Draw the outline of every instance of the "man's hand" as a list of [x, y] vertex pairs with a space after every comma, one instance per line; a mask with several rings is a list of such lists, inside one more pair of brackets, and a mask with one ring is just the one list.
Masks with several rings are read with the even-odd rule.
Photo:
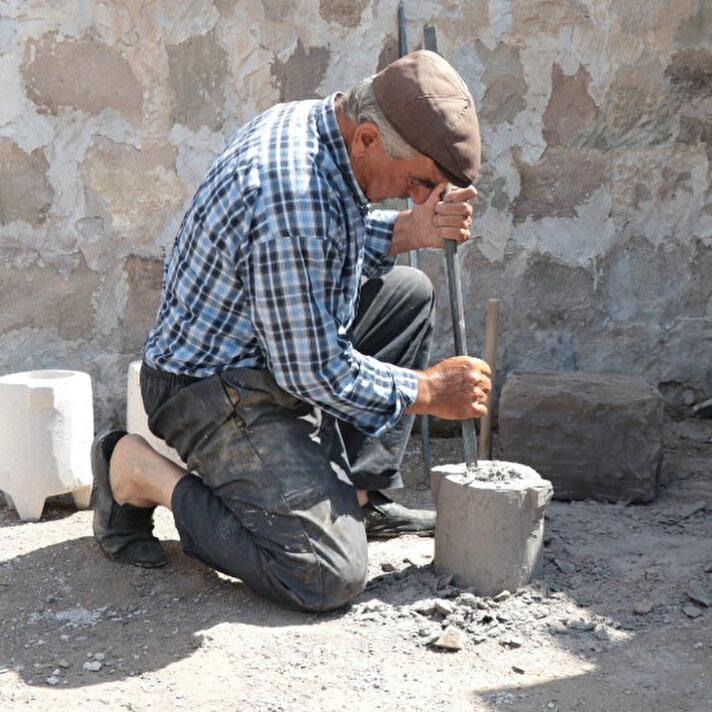
[[469, 239], [472, 219], [472, 207], [469, 202], [477, 197], [477, 192], [474, 187], [452, 189], [441, 199], [442, 192], [447, 187], [447, 183], [441, 183], [435, 187], [427, 200], [423, 203], [414, 205], [411, 210], [402, 212], [396, 222], [393, 242], [390, 253], [393, 255], [408, 251], [427, 247], [442, 248], [447, 239], [460, 243]]
[[417, 243], [417, 248], [430, 247], [442, 248], [446, 239], [461, 243], [469, 239], [472, 219], [472, 207], [468, 202], [476, 197], [477, 193], [474, 187], [452, 189], [441, 199], [442, 192], [448, 186], [445, 182], [435, 187], [427, 201], [412, 208], [415, 238]]
[[489, 365], [483, 360], [466, 356], [456, 356], [444, 360], [432, 367], [418, 373], [419, 380], [417, 401], [407, 410], [408, 413], [433, 415], [450, 420], [465, 420], [482, 417], [487, 413], [486, 401], [491, 388], [491, 371]]

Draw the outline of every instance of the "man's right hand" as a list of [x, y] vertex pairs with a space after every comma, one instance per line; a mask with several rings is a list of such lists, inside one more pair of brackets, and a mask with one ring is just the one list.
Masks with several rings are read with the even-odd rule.
[[414, 414], [431, 415], [450, 420], [467, 420], [484, 416], [487, 412], [486, 401], [491, 388], [491, 370], [487, 363], [480, 359], [464, 356], [455, 356], [447, 359], [423, 371], [417, 372], [419, 380], [417, 401], [406, 411]]

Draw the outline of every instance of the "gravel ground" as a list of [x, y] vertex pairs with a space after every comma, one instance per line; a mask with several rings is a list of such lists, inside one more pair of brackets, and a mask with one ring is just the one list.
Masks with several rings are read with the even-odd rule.
[[[433, 539], [410, 537], [370, 544], [370, 578], [366, 591], [347, 610], [318, 616], [284, 610], [251, 593], [238, 581], [213, 572], [182, 555], [170, 515], [159, 511], [157, 530], [167, 543], [171, 563], [163, 570], [146, 571], [111, 563], [101, 556], [91, 537], [90, 512], [76, 512], [62, 497], [48, 503], [42, 522], [23, 524], [4, 506], [0, 511], [0, 709], [217, 710], [283, 711], [326, 710], [575, 710], [617, 712], [712, 712], [712, 420], [667, 423], [664, 486], [654, 505], [552, 503], [548, 515], [543, 577], [522, 589], [485, 599], [432, 571]], [[431, 507], [430, 493], [420, 486], [421, 468], [418, 443], [414, 440], [405, 460], [406, 489], [397, 494], [406, 503]], [[433, 442], [435, 464], [460, 460], [458, 440], [440, 439]]]

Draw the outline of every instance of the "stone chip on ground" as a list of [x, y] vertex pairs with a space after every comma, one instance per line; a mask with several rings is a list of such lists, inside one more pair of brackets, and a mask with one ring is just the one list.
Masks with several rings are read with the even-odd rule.
[[499, 642], [503, 647], [512, 648], [518, 648], [522, 647], [523, 643], [522, 639], [518, 638], [514, 636], [506, 636], [501, 638]]
[[712, 596], [699, 585], [695, 583], [688, 584], [687, 595], [690, 600], [705, 607], [709, 607], [712, 606]]
[[453, 626], [448, 626], [445, 630], [432, 644], [435, 647], [446, 650], [455, 651], [461, 650], [464, 645], [464, 635], [459, 629]]
[[414, 610], [418, 613], [425, 615], [432, 615], [435, 610], [435, 605], [436, 603], [434, 599], [424, 599], [426, 600], [418, 601], [414, 606]]
[[690, 518], [703, 511], [706, 509], [706, 501], [698, 501], [687, 506], [679, 513], [676, 519], [677, 522], [680, 522]]
[[465, 592], [460, 594], [457, 600], [459, 603], [475, 610], [478, 606], [478, 598], [473, 593]]
[[699, 617], [703, 615], [703, 611], [699, 608], [691, 604], [685, 604], [682, 609], [685, 614], [690, 618], [694, 619]]
[[595, 622], [580, 618], [570, 622], [569, 627], [573, 630], [582, 631], [586, 632], [594, 630], [595, 626]]
[[645, 615], [651, 612], [653, 607], [652, 602], [644, 599], [635, 603], [633, 607], [633, 612], [638, 615]]
[[444, 599], [436, 599], [433, 607], [435, 612], [441, 615], [445, 616], [449, 616], [454, 612], [455, 608], [454, 604], [448, 600]]
[[565, 574], [571, 574], [575, 573], [577, 569], [575, 565], [568, 561], [557, 558], [555, 558], [554, 563], [561, 572]]

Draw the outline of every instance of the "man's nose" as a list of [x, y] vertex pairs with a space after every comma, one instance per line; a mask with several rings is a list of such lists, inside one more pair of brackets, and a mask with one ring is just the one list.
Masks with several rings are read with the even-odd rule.
[[427, 201], [431, 191], [430, 191], [424, 186], [419, 185], [415, 185], [408, 188], [407, 192], [409, 197], [414, 204], [421, 204]]

